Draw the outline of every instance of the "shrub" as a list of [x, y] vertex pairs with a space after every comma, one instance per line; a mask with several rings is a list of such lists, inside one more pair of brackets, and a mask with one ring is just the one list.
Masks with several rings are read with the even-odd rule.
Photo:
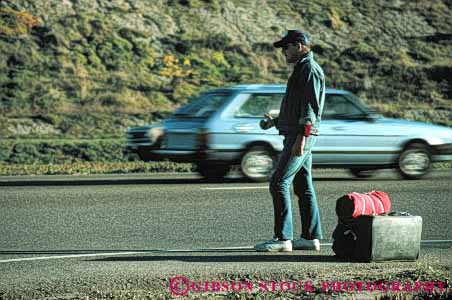
[[[352, 47], [345, 49], [341, 54], [347, 56], [351, 59], [357, 61], [372, 63], [378, 63], [380, 59], [380, 57], [375, 48], [365, 43], [361, 43], [357, 46]], [[340, 59], [343, 60], [343, 58]]]
[[101, 44], [97, 48], [97, 54], [102, 60], [104, 65], [106, 66], [107, 70], [118, 70], [124, 67], [129, 65], [132, 59], [132, 53], [131, 51], [133, 47], [129, 41], [122, 38], [116, 35], [113, 35], [107, 39]]
[[27, 11], [26, 10], [18, 11], [8, 8], [0, 8], [0, 35], [11, 36], [16, 36], [24, 34], [29, 32], [32, 28], [40, 25], [38, 18]]
[[136, 162], [108, 163], [93, 162], [74, 162], [76, 163], [54, 164], [19, 164], [9, 165], [0, 163], [0, 176], [27, 175], [68, 175], [91, 174], [103, 174], [126, 173], [140, 173], [145, 172], [149, 173], [160, 172], [191, 172], [195, 171], [195, 167], [191, 164], [183, 163], [161, 162], [150, 162], [152, 163]]
[[102, 140], [13, 140], [0, 142], [0, 149], [2, 150], [1, 159], [4, 163], [19, 164], [32, 164], [55, 163], [61, 163], [82, 161], [97, 162], [125, 162], [138, 159], [135, 154], [128, 151], [125, 147], [125, 141], [121, 139], [106, 139]]
[[331, 27], [335, 30], [336, 30], [343, 26], [343, 23], [339, 14], [335, 8], [330, 8], [330, 12], [328, 24]]
[[179, 81], [176, 85], [173, 92], [173, 99], [178, 103], [186, 103], [189, 99], [193, 97], [197, 94], [197, 90], [194, 86], [190, 84], [185, 81]]

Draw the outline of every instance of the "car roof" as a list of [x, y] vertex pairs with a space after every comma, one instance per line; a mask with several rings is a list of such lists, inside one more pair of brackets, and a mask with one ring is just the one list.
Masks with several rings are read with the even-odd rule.
[[[239, 85], [235, 85], [228, 87], [221, 88], [209, 91], [207, 92], [228, 92], [235, 91], [239, 92], [258, 93], [262, 92], [277, 93], [285, 92], [286, 88], [286, 84], [241, 84]], [[334, 94], [345, 94], [349, 92], [343, 90], [327, 88], [325, 93]]]

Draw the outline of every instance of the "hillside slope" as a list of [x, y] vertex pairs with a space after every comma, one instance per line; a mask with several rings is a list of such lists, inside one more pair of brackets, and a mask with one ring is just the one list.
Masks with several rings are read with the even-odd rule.
[[[109, 137], [122, 135], [125, 127], [149, 121], [155, 120], [205, 89], [239, 83], [285, 82], [290, 72], [280, 52], [273, 49], [271, 44], [288, 28], [301, 28], [314, 36], [316, 57], [325, 70], [328, 86], [351, 90], [386, 115], [452, 125], [451, 99], [452, 95], [452, 3], [446, 0], [427, 1], [377, 0], [364, 1], [346, 0], [342, 1], [322, 0], [305, 1], [213, 0], [27, 0], [5, 0], [0, 3], [0, 107], [3, 117], [0, 127], [0, 135], [6, 137], [54, 136], [97, 137], [103, 132]], [[98, 119], [95, 133], [91, 129], [94, 119]], [[22, 130], [27, 122], [32, 124], [29, 130]]]

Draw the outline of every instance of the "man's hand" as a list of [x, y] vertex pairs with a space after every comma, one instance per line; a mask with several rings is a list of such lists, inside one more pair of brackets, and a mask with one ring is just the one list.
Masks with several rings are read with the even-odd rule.
[[305, 136], [300, 134], [301, 135], [298, 135], [294, 144], [292, 148], [292, 155], [295, 156], [302, 156], [303, 154], [306, 138]]
[[264, 116], [265, 118], [260, 121], [259, 125], [261, 129], [266, 130], [274, 126], [274, 122], [272, 117], [267, 114], [264, 114]]

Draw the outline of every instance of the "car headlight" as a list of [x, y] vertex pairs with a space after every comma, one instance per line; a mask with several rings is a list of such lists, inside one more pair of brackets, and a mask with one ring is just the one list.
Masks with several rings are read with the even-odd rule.
[[164, 134], [164, 128], [159, 126], [155, 127], [152, 127], [149, 132], [149, 134], [152, 144], [156, 143], [160, 137], [162, 137]]

